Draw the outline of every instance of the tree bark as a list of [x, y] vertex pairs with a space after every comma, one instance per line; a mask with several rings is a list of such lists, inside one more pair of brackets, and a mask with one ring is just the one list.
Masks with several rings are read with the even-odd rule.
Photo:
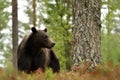
[[13, 50], [12, 48], [13, 58], [13, 64], [17, 69], [17, 54], [18, 40], [18, 13], [17, 9], [18, 11], [17, 4], [17, 0], [12, 0], [12, 42]]
[[93, 63], [89, 66], [91, 67], [94, 67], [101, 62], [101, 40], [100, 33], [101, 35], [100, 27], [101, 29], [100, 15], [101, 17], [100, 8], [101, 8], [100, 5], [100, 0], [73, 0], [73, 25], [72, 32], [73, 36], [72, 34], [73, 43], [72, 41], [73, 47], [72, 45], [73, 61], [73, 65], [79, 65], [83, 62], [90, 61]]
[[33, 0], [33, 27], [36, 27], [36, 0]]

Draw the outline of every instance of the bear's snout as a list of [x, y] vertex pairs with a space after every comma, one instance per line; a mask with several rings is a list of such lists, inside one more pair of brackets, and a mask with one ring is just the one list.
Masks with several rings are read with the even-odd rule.
[[49, 48], [50, 48], [54, 47], [55, 43], [50, 37], [48, 43], [49, 44]]
[[55, 43], [51, 43], [49, 47], [47, 48], [51, 48], [54, 47]]
[[54, 47], [55, 43], [52, 43], [52, 47]]

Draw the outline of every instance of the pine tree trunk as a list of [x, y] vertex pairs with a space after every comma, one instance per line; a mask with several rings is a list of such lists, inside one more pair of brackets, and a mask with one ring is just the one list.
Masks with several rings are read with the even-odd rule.
[[36, 0], [33, 0], [33, 27], [36, 27]]
[[13, 54], [13, 64], [17, 69], [17, 54], [18, 40], [18, 14], [17, 9], [18, 11], [17, 6], [17, 0], [12, 0], [12, 40], [13, 48], [12, 52]]
[[92, 63], [91, 67], [94, 67], [101, 62], [101, 43], [100, 30], [101, 26], [100, 17], [101, 13], [100, 15], [100, 0], [73, 0], [73, 28], [72, 30], [73, 34], [72, 39], [73, 37], [73, 46], [72, 50], [73, 56], [73, 65], [79, 65], [82, 63], [80, 62], [91, 61]]

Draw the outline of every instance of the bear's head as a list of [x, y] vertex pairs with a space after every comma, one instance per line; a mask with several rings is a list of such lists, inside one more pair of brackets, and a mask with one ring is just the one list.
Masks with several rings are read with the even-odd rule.
[[34, 27], [31, 28], [32, 32], [32, 37], [34, 44], [41, 48], [52, 48], [55, 44], [48, 35], [47, 33], [47, 29], [43, 30], [36, 30], [36, 28]]

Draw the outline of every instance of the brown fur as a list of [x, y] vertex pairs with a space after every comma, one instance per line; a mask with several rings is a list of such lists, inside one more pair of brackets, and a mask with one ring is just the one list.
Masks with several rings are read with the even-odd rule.
[[46, 30], [37, 30], [34, 28], [32, 28], [32, 33], [24, 38], [20, 44], [18, 48], [17, 53], [18, 69], [22, 71], [26, 71], [28, 73], [33, 72], [39, 68], [41, 68], [43, 72], [44, 70], [45, 72], [45, 67], [47, 67], [47, 66], [52, 68], [54, 72], [59, 72], [60, 69], [60, 65], [58, 60], [53, 50], [51, 49], [55, 44], [54, 42], [50, 40], [49, 36], [47, 35]]

